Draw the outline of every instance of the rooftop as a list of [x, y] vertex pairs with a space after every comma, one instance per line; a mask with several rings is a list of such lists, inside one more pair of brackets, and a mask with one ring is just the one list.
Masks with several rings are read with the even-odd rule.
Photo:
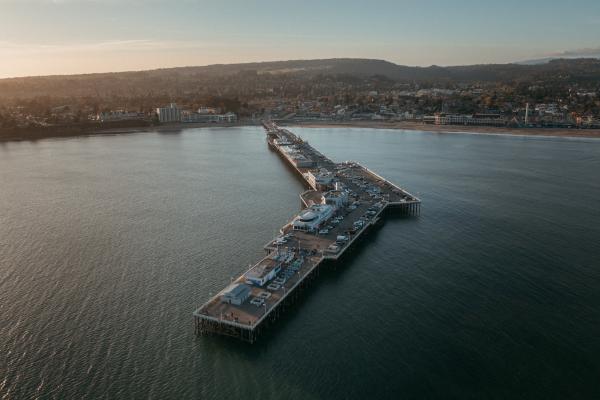
[[234, 283], [228, 287], [222, 292], [222, 296], [224, 296], [236, 298], [241, 298], [246, 296], [251, 290], [250, 286], [247, 285], [242, 283]]

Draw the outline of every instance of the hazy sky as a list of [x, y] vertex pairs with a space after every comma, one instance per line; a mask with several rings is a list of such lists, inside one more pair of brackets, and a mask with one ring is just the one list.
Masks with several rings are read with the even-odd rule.
[[198, 1], [184, 0], [0, 0], [0, 77], [132, 70], [162, 67], [273, 60], [342, 57], [379, 58], [406, 65], [449, 65], [516, 61], [547, 56], [566, 51], [600, 47], [600, 0], [494, 0], [397, 0], [393, 1], [233, 0]]

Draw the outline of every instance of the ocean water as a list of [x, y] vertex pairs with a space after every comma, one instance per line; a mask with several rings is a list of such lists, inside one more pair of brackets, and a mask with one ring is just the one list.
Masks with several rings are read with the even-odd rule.
[[0, 399], [186, 399], [331, 399], [600, 398], [600, 140], [456, 134], [338, 128], [293, 130], [335, 161], [356, 160], [422, 198], [421, 217], [389, 219], [347, 260], [321, 276], [295, 307], [253, 346], [224, 338], [194, 337], [192, 311], [263, 254], [262, 247], [299, 208], [300, 182], [267, 147], [263, 130], [257, 127], [191, 129], [179, 132], [86, 137], [0, 144]]

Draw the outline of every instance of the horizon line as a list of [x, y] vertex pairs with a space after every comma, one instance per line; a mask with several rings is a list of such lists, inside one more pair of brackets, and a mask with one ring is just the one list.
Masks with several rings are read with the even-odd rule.
[[423, 65], [400, 64], [381, 58], [351, 57], [311, 58], [283, 59], [278, 59], [259, 61], [250, 61], [226, 63], [219, 63], [188, 65], [150, 67], [146, 69], [134, 69], [112, 70], [88, 72], [58, 74], [36, 75], [8, 76], [0, 76], [0, 80], [4, 80], [34, 78], [47, 78], [77, 76], [84, 76], [108, 74], [148, 72], [172, 69], [199, 68], [221, 66], [242, 65], [275, 63], [282, 62], [331, 61], [335, 60], [374, 61], [385, 62], [399, 67], [420, 68], [424, 69], [433, 67], [444, 68], [475, 66], [514, 65], [523, 65], [527, 63], [536, 62], [544, 63], [548, 61], [557, 60], [592, 59], [598, 59], [598, 57], [571, 57], [557, 56], [531, 60], [526, 60], [503, 63], [485, 63], [463, 64], [453, 64], [441, 65], [437, 64]]

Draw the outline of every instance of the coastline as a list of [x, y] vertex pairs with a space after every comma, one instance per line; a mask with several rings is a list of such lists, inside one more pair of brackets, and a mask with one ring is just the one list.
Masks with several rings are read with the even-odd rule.
[[115, 135], [154, 132], [176, 133], [189, 128], [208, 127], [212, 128], [260, 125], [258, 121], [244, 120], [236, 123], [216, 123], [212, 124], [202, 123], [184, 123], [156, 125], [127, 124], [124, 126], [103, 126], [75, 125], [57, 126], [38, 128], [30, 128], [0, 129], [0, 143], [5, 142], [32, 141], [54, 138], [59, 138], [80, 137], [102, 135]]
[[576, 129], [554, 128], [513, 128], [482, 126], [462, 125], [440, 125], [426, 124], [415, 122], [394, 122], [372, 121], [332, 122], [326, 122], [322, 121], [316, 122], [308, 121], [310, 122], [277, 122], [282, 126], [293, 126], [311, 128], [323, 128], [336, 127], [359, 128], [384, 129], [419, 131], [442, 133], [459, 133], [527, 136], [566, 137], [579, 138], [593, 138], [600, 139], [600, 129]]
[[[353, 121], [346, 122], [308, 121], [304, 122], [290, 121], [286, 122], [280, 121], [281, 126], [293, 126], [311, 128], [361, 128], [418, 131], [441, 133], [487, 134], [496, 135], [531, 136], [546, 137], [587, 138], [600, 139], [600, 129], [533, 128], [509, 128], [482, 126], [440, 125], [425, 124], [416, 122]], [[208, 124], [204, 123], [181, 123], [162, 125], [150, 125], [128, 124], [124, 126], [97, 126], [83, 125], [57, 126], [44, 128], [0, 130], [0, 142], [34, 141], [51, 138], [61, 138], [103, 135], [114, 135], [153, 132], [176, 133], [188, 128], [210, 128], [252, 126], [260, 125], [260, 121], [252, 120], [243, 120], [235, 123]]]

